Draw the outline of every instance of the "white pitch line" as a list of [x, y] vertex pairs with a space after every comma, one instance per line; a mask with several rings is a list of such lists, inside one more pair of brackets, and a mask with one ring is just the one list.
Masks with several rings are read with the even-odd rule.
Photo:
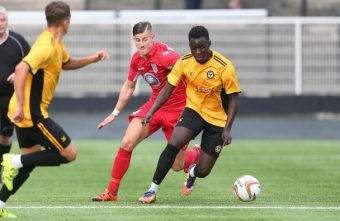
[[148, 205], [142, 206], [143, 205], [139, 206], [14, 206], [6, 207], [12, 209], [218, 209], [216, 210], [223, 209], [240, 209], [257, 210], [255, 209], [262, 210], [328, 210], [326, 211], [333, 210], [340, 210], [340, 207], [330, 206], [332, 207], [314, 206], [258, 206], [182, 206], [162, 205], [156, 206], [152, 205]]

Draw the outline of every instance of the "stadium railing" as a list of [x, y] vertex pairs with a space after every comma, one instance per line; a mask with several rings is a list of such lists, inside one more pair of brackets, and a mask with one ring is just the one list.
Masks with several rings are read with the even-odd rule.
[[[153, 23], [157, 41], [165, 42], [182, 55], [189, 52], [187, 35], [191, 26], [199, 24], [204, 25], [209, 29], [212, 42], [211, 48], [220, 52], [225, 55], [235, 64], [244, 96], [256, 97], [278, 95], [340, 95], [340, 18], [334, 17], [251, 17], [238, 17], [211, 18], [199, 17], [186, 20], [178, 18], [169, 19], [145, 18]], [[130, 58], [135, 49], [131, 39], [131, 30], [134, 23], [138, 20], [130, 13], [131, 18], [123, 18], [123, 13], [112, 11], [102, 11], [93, 13], [87, 12], [73, 13], [69, 32], [65, 39], [65, 43], [71, 55], [76, 57], [84, 56], [94, 52], [98, 49], [106, 49], [111, 55], [111, 59], [106, 62], [96, 64], [70, 74], [66, 72], [62, 74], [56, 96], [63, 97], [103, 97], [118, 93], [127, 75]], [[10, 12], [10, 28], [23, 34], [31, 44], [45, 25], [45, 19], [39, 16], [35, 17], [26, 12], [17, 12], [21, 14], [17, 18], [14, 12]], [[146, 83], [141, 82], [137, 94], [146, 94], [150, 91]]]

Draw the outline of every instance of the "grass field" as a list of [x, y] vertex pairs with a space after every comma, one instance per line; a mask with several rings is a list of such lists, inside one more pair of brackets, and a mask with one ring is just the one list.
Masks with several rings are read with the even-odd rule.
[[[91, 141], [83, 140], [74, 142], [78, 145], [79, 153], [78, 159], [69, 165], [53, 168], [37, 168], [19, 192], [10, 199], [7, 204], [7, 209], [17, 215], [19, 220], [42, 220], [46, 221], [65, 220], [146, 220], [151, 221], [180, 220], [184, 221], [195, 220], [246, 220], [273, 221], [286, 220], [311, 221], [316, 220], [329, 221], [340, 220], [340, 141], [264, 141], [258, 140], [234, 141], [232, 145], [224, 149], [211, 174], [206, 179], [197, 179], [195, 191], [188, 197], [182, 196], [181, 185], [186, 175], [182, 172], [170, 172], [159, 189], [157, 201], [154, 205], [139, 204], [137, 200], [149, 187], [159, 155], [165, 146], [165, 141], [147, 141], [141, 144], [135, 151], [133, 155], [130, 168], [121, 185], [118, 202], [92, 203], [91, 197], [103, 191], [109, 180], [113, 157], [119, 145], [116, 141]], [[254, 175], [261, 183], [261, 195], [256, 201], [249, 203], [242, 203], [233, 198], [232, 186], [236, 178], [246, 174]], [[17, 151], [17, 144], [12, 148]]]

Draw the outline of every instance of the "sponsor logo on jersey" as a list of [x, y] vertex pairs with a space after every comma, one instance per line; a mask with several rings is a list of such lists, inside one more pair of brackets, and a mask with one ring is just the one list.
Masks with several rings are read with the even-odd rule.
[[197, 92], [207, 94], [211, 93], [212, 89], [208, 87], [200, 86], [197, 87]]
[[146, 82], [151, 86], [158, 86], [160, 85], [160, 81], [154, 74], [150, 73], [146, 73], [143, 77]]

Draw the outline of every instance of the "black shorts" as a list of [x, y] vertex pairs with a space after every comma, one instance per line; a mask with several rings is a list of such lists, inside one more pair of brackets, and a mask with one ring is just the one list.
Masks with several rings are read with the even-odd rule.
[[33, 127], [25, 128], [15, 127], [16, 129], [17, 137], [20, 148], [29, 148], [34, 146], [38, 144], [46, 148], [58, 151], [59, 152], [63, 150], [71, 143], [71, 139], [63, 129], [55, 122], [51, 118], [46, 118], [37, 123]]
[[8, 117], [7, 116], [9, 102], [10, 98], [0, 96], [0, 135], [7, 136], [5, 137], [10, 137], [13, 135], [14, 127], [12, 123]]
[[193, 139], [203, 130], [201, 141], [201, 146], [202, 150], [211, 156], [217, 158], [219, 155], [223, 147], [223, 143], [222, 136], [223, 127], [216, 126], [211, 124], [207, 122], [195, 111], [189, 108], [185, 108], [176, 126], [181, 126], [187, 128], [193, 132]]

